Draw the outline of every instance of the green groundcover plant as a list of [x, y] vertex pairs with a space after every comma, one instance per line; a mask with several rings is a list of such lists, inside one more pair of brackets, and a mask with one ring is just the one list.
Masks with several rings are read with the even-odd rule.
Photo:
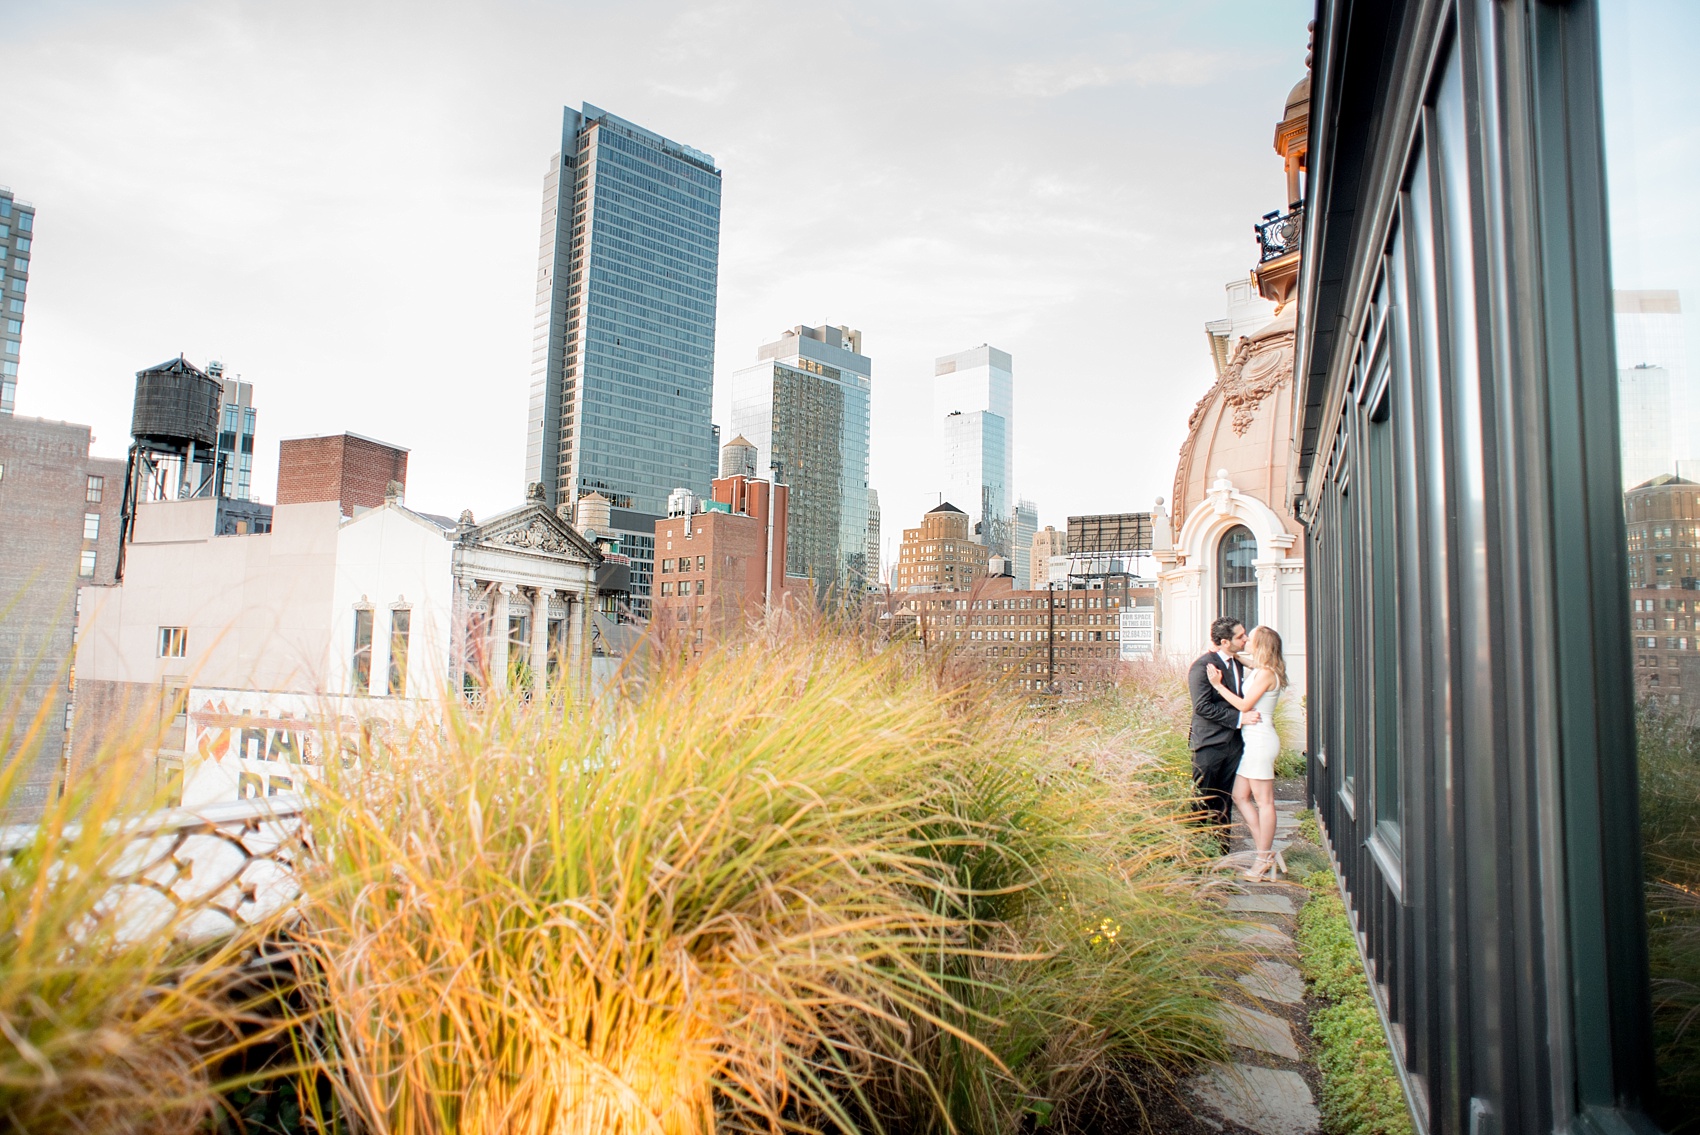
[[1371, 998], [1351, 928], [1331, 871], [1321, 870], [1304, 879], [1313, 895], [1298, 915], [1297, 937], [1302, 971], [1313, 995], [1322, 1003], [1312, 1014], [1311, 1026], [1322, 1083], [1319, 1102], [1324, 1135], [1409, 1135], [1412, 1129], [1408, 1111], [1391, 1059], [1382, 1025]]

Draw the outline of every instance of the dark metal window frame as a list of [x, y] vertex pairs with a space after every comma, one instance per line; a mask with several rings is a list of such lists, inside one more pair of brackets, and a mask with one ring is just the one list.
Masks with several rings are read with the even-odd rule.
[[[1630, 660], [1622, 619], [1628, 610], [1612, 346], [1595, 4], [1508, 0], [1321, 0], [1318, 12], [1297, 358], [1298, 452], [1291, 492], [1307, 531], [1311, 753], [1311, 786], [1419, 1130], [1466, 1133], [1651, 1130], [1638, 1108], [1650, 1085]], [[1376, 831], [1375, 791], [1363, 792], [1375, 714], [1390, 711], [1370, 668], [1347, 669], [1364, 651], [1367, 446], [1348, 443], [1374, 408], [1372, 355], [1389, 336], [1400, 520], [1397, 715], [1403, 843], [1396, 863]], [[1401, 306], [1394, 279], [1431, 288]]]

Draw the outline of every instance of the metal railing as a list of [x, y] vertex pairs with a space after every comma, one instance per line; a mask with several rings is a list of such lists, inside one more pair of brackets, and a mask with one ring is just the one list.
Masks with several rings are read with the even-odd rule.
[[[100, 908], [103, 916], [119, 920], [119, 938], [139, 937], [169, 925], [180, 938], [202, 942], [228, 936], [240, 925], [251, 924], [294, 902], [300, 893], [294, 867], [309, 845], [303, 822], [303, 802], [298, 795], [282, 794], [270, 797], [159, 812], [113, 828], [113, 834], [128, 844], [109, 869], [113, 884]], [[0, 867], [34, 843], [37, 834], [33, 824], [0, 828]]]
[[1294, 202], [1285, 214], [1275, 211], [1266, 214], [1261, 223], [1253, 225], [1261, 251], [1259, 263], [1266, 263], [1299, 250], [1302, 239], [1304, 210], [1302, 202]]

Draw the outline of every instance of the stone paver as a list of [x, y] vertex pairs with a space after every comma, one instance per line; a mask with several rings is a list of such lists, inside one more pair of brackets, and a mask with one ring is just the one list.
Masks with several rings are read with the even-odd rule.
[[1229, 1045], [1267, 1053], [1297, 1062], [1302, 1057], [1293, 1038], [1289, 1023], [1284, 1019], [1246, 1007], [1230, 1005], [1222, 1008], [1221, 1016]]
[[1292, 916], [1296, 914], [1296, 910], [1291, 899], [1284, 895], [1263, 893], [1234, 895], [1227, 898], [1226, 909], [1235, 912], [1252, 913], [1256, 912], [1278, 914]]
[[1287, 963], [1265, 960], [1254, 963], [1250, 970], [1238, 979], [1240, 985], [1257, 998], [1287, 1004], [1299, 1004], [1303, 998], [1303, 980], [1298, 970]]
[[1243, 1064], [1216, 1066], [1191, 1080], [1188, 1087], [1196, 1099], [1228, 1121], [1264, 1135], [1314, 1135], [1319, 1129], [1320, 1116], [1312, 1100], [1308, 1086], [1298, 1073]]
[[1272, 926], [1260, 925], [1233, 927], [1224, 930], [1225, 935], [1251, 949], [1271, 952], [1296, 953], [1296, 947], [1291, 937], [1284, 932]]

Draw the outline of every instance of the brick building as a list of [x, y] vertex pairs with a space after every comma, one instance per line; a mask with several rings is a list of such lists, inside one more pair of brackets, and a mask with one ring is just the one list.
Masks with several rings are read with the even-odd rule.
[[[702, 503], [702, 511], [688, 511], [655, 523], [656, 572], [651, 624], [665, 635], [684, 629], [697, 642], [762, 613], [786, 594], [809, 589], [806, 578], [788, 576], [785, 571], [789, 497], [788, 486], [737, 474], [712, 481], [712, 498]], [[769, 525], [769, 496], [775, 503]]]
[[930, 645], [941, 644], [985, 660], [1025, 690], [1083, 691], [1095, 678], [1103, 675], [1120, 660], [1120, 616], [1125, 609], [1155, 606], [1157, 588], [1139, 585], [1131, 576], [1120, 574], [1091, 579], [1076, 579], [1053, 590], [1017, 590], [1010, 576], [990, 576], [973, 589], [914, 593], [898, 596], [897, 623]]
[[968, 514], [946, 501], [926, 514], [919, 528], [904, 529], [893, 589], [900, 592], [934, 590], [946, 591], [969, 590], [987, 570], [988, 548], [970, 538]]
[[1625, 493], [1625, 507], [1635, 688], [1638, 697], [1662, 696], [1671, 704], [1700, 709], [1700, 553], [1700, 484], [1666, 473], [1638, 485]]
[[1051, 557], [1065, 555], [1068, 551], [1068, 537], [1066, 531], [1060, 531], [1048, 525], [1044, 529], [1035, 533], [1031, 541], [1029, 559], [1029, 573], [1027, 579], [1018, 581], [1027, 583], [1034, 589], [1043, 588], [1049, 579]]
[[40, 810], [54, 784], [68, 743], [67, 720], [74, 675], [71, 669], [78, 583], [111, 583], [117, 559], [120, 510], [125, 469], [123, 460], [90, 456], [91, 432], [88, 426], [4, 414], [0, 419], [0, 672], [0, 719], [14, 722], [18, 738], [39, 714], [42, 722], [34, 767], [13, 799], [11, 819], [24, 818]]
[[277, 494], [277, 505], [338, 500], [343, 516], [352, 516], [356, 508], [377, 508], [385, 505], [387, 485], [392, 481], [406, 484], [408, 450], [354, 434], [285, 439], [280, 444], [280, 478]]

